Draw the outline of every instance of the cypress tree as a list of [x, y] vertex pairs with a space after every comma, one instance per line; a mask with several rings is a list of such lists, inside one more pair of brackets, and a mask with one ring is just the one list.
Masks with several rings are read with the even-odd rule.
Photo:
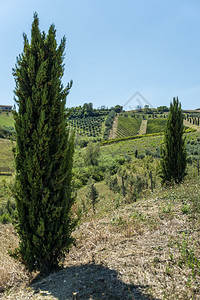
[[173, 98], [173, 103], [170, 104], [170, 111], [168, 116], [167, 123], [165, 129], [164, 141], [164, 145], [161, 149], [161, 175], [163, 183], [166, 182], [171, 182], [180, 183], [183, 179], [186, 174], [186, 154], [185, 139], [183, 136], [184, 131], [183, 120], [183, 116], [181, 106], [178, 99]]
[[18, 107], [14, 114], [16, 134], [16, 147], [14, 151], [15, 156], [16, 174], [14, 193], [18, 212], [17, 229], [20, 240], [18, 254], [29, 270], [39, 270], [45, 272], [52, 270], [58, 263], [73, 242], [71, 235], [75, 223], [71, 217], [71, 209], [74, 199], [71, 186], [74, 145], [74, 137], [69, 135], [69, 130], [67, 126], [65, 110], [66, 98], [72, 85], [72, 80], [65, 89], [61, 81], [64, 70], [63, 60], [66, 41], [65, 36], [58, 47], [56, 40], [56, 31], [54, 25], [50, 27], [47, 35], [39, 30], [39, 16], [35, 12], [32, 26], [30, 43], [25, 33], [23, 37], [24, 41], [23, 53], [18, 57], [13, 73], [16, 82], [15, 93], [15, 100]]

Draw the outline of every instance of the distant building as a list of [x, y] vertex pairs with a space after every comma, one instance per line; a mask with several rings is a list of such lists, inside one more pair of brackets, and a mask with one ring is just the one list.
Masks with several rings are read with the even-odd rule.
[[5, 112], [11, 112], [12, 110], [12, 106], [6, 105], [0, 105], [0, 111]]

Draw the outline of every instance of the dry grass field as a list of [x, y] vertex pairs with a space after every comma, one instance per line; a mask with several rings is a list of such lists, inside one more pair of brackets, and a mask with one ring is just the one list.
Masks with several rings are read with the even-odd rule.
[[[28, 274], [20, 263], [15, 261], [6, 252], [16, 247], [18, 241], [14, 231], [12, 225], [2, 225], [0, 229], [0, 262], [1, 299], [102, 299], [199, 299], [200, 291], [200, 251], [199, 184], [199, 179], [189, 179], [182, 185], [161, 190], [130, 204], [122, 203], [117, 209], [115, 205], [116, 200], [111, 193], [107, 201], [102, 197], [98, 204], [96, 216], [92, 214], [92, 209], [88, 211], [74, 233], [77, 242], [76, 246], [72, 247], [64, 262], [64, 268], [41, 279], [37, 274]], [[107, 209], [102, 212], [105, 201], [107, 202]], [[100, 191], [103, 187], [102, 183], [97, 187]], [[81, 196], [84, 197], [84, 189]]]

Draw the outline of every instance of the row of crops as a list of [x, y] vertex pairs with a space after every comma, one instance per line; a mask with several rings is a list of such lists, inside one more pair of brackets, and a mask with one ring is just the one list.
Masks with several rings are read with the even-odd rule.
[[194, 116], [194, 115], [189, 116], [191, 115], [185, 115], [185, 120], [191, 123], [191, 124], [199, 126], [200, 124], [200, 116], [198, 115]]
[[[107, 116], [106, 115], [102, 116], [90, 116], [82, 118], [76, 117], [78, 118], [69, 119], [69, 127], [77, 132], [79, 135], [91, 137], [100, 137], [100, 138], [104, 137], [105, 129], [105, 123]], [[136, 114], [121, 113], [118, 117], [118, 122], [117, 127], [116, 138], [121, 138], [125, 137], [134, 136], [138, 134], [140, 129], [141, 123], [143, 119], [142, 115]], [[150, 134], [164, 132], [165, 126], [167, 121], [167, 117], [161, 117], [159, 118], [151, 117], [147, 119], [147, 123], [146, 134]], [[193, 122], [199, 126], [198, 118], [197, 116], [193, 117]]]
[[106, 116], [99, 116], [95, 117], [91, 117], [79, 118], [75, 118], [68, 120], [69, 126], [70, 129], [73, 130], [80, 135], [91, 137], [98, 137], [102, 135], [103, 131], [103, 126], [105, 119]]
[[188, 157], [187, 158], [187, 159], [189, 163], [192, 163], [196, 161], [200, 161], [200, 138], [197, 138], [197, 140], [187, 140], [186, 148]]
[[142, 120], [142, 118], [141, 117], [137, 118], [133, 118], [133, 117], [129, 115], [124, 115], [126, 116], [121, 115], [120, 117], [119, 115], [118, 121], [116, 137], [119, 138], [120, 138], [128, 136], [133, 136], [138, 134], [139, 132], [140, 127]]
[[167, 120], [168, 119], [164, 118], [162, 119], [148, 119], [146, 133], [147, 134], [155, 133], [164, 132], [164, 130]]

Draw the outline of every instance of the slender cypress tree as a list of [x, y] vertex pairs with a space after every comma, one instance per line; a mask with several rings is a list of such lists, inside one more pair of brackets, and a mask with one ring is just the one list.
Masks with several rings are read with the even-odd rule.
[[16, 176], [14, 194], [16, 200], [18, 215], [17, 229], [20, 239], [20, 243], [18, 251], [21, 258], [29, 270], [49, 271], [55, 267], [73, 242], [71, 234], [75, 224], [71, 216], [71, 207], [74, 201], [71, 187], [73, 154], [74, 150], [74, 137], [69, 135], [67, 127], [65, 111], [66, 98], [72, 85], [72, 81], [64, 88], [61, 81], [64, 70], [63, 59], [64, 61], [65, 36], [57, 47], [55, 26], [51, 25], [47, 35], [39, 30], [39, 18], [35, 12], [31, 33], [30, 43], [24, 33], [24, 44], [23, 53], [18, 57], [13, 73], [16, 82], [15, 93], [15, 100], [18, 107], [14, 114], [16, 134], [16, 147], [15, 152]]
[[186, 174], [186, 154], [185, 139], [183, 136], [184, 131], [183, 120], [183, 116], [181, 106], [178, 99], [173, 98], [173, 103], [170, 104], [170, 111], [168, 116], [167, 123], [165, 129], [164, 141], [164, 145], [161, 149], [161, 169], [162, 173], [161, 175], [163, 183], [166, 182], [171, 182], [180, 183], [183, 179]]

